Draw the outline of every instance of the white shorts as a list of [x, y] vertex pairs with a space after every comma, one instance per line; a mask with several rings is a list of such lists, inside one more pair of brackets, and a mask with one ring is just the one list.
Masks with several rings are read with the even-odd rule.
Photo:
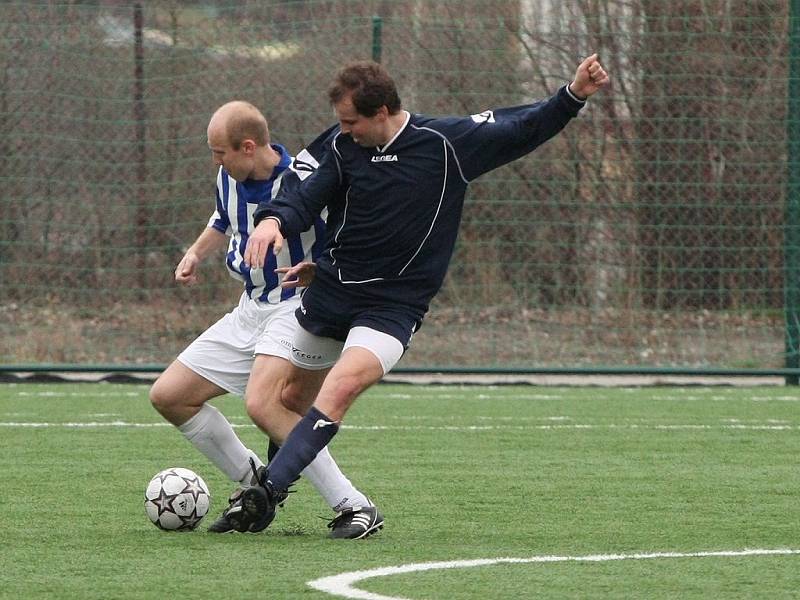
[[357, 326], [350, 329], [346, 341], [342, 342], [334, 339], [314, 335], [298, 325], [293, 341], [290, 360], [295, 365], [301, 368], [312, 370], [317, 370], [331, 367], [339, 357], [343, 350], [352, 347], [361, 347], [371, 352], [379, 361], [385, 376], [397, 363], [405, 352], [402, 343], [393, 336], [364, 326]]
[[189, 345], [176, 359], [206, 379], [231, 393], [244, 396], [255, 355], [260, 354], [276, 356], [289, 360], [291, 356], [292, 341], [299, 326], [293, 313], [300, 306], [299, 295], [278, 304], [270, 304], [253, 301], [243, 292], [238, 306], [210, 327]]

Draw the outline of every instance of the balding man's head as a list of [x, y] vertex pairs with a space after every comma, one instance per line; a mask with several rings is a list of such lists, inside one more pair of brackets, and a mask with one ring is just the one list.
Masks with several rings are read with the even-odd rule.
[[267, 146], [270, 141], [267, 121], [261, 112], [250, 103], [242, 101], [232, 101], [221, 106], [214, 114], [209, 123], [208, 130], [210, 139], [213, 132], [223, 136], [233, 150], [238, 150], [245, 139], [252, 139], [259, 146]]

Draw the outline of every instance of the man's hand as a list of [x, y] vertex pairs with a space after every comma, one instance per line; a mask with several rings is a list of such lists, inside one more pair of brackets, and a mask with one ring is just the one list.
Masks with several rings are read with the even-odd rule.
[[598, 59], [598, 55], [595, 53], [583, 60], [576, 70], [574, 81], [569, 86], [571, 92], [577, 97], [581, 99], [586, 99], [608, 84], [610, 80], [607, 73], [603, 68]]
[[307, 287], [314, 278], [316, 269], [316, 264], [312, 262], [301, 262], [291, 267], [279, 267], [274, 272], [285, 275], [280, 285], [284, 289], [293, 289], [299, 287]]
[[175, 279], [177, 283], [184, 285], [192, 285], [198, 282], [197, 270], [201, 261], [195, 253], [191, 252], [187, 252], [178, 264], [175, 270]]
[[273, 252], [277, 255], [280, 251], [282, 247], [284, 238], [280, 232], [278, 223], [275, 219], [267, 218], [259, 223], [248, 240], [243, 259], [252, 268], [262, 268], [266, 261], [266, 254], [270, 245], [273, 247]]

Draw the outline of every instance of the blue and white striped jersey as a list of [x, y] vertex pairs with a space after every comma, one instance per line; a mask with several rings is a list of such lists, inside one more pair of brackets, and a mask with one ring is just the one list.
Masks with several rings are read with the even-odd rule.
[[323, 247], [325, 228], [324, 222], [325, 214], [315, 220], [311, 226], [301, 233], [287, 238], [284, 247], [278, 256], [269, 251], [265, 265], [261, 270], [244, 265], [243, 255], [249, 238], [254, 228], [253, 214], [260, 203], [270, 203], [282, 188], [291, 188], [297, 185], [311, 173], [319, 163], [310, 151], [314, 144], [300, 153], [299, 158], [292, 159], [284, 147], [277, 144], [271, 146], [280, 154], [281, 159], [268, 180], [246, 180], [238, 183], [221, 166], [218, 172], [216, 184], [216, 208], [209, 221], [208, 226], [230, 237], [225, 262], [231, 275], [244, 283], [248, 296], [257, 301], [274, 304], [292, 297], [300, 292], [296, 289], [280, 289], [278, 275], [274, 272], [277, 267], [291, 266], [300, 262], [316, 260]]

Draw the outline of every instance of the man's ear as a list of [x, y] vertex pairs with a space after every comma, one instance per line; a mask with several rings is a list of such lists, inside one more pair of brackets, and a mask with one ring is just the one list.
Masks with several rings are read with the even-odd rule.
[[241, 144], [241, 149], [247, 154], [253, 154], [257, 146], [253, 139], [244, 139]]

